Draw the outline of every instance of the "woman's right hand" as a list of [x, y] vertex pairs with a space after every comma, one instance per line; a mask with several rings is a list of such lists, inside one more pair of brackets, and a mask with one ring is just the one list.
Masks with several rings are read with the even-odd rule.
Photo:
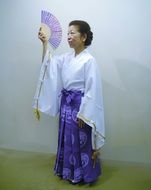
[[47, 50], [48, 38], [47, 33], [45, 31], [43, 27], [40, 27], [38, 34], [38, 38], [40, 39], [43, 44], [43, 48], [42, 59], [42, 63], [43, 61]]
[[42, 28], [41, 26], [38, 33], [38, 37], [42, 42], [43, 43], [47, 43], [48, 41], [46, 33], [45, 33]]

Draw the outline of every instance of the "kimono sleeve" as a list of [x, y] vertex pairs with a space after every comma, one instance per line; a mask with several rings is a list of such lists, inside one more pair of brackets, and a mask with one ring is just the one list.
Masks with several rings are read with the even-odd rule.
[[[41, 67], [40, 74], [37, 86], [36, 92], [34, 98], [33, 108], [37, 109], [42, 112], [49, 115], [54, 116], [58, 115], [59, 111], [59, 94], [61, 90], [62, 86], [62, 83], [60, 73], [60, 61], [59, 56], [55, 56], [51, 57], [50, 53], [48, 50], [47, 52]], [[37, 103], [38, 101], [38, 105]]]
[[102, 88], [101, 79], [98, 67], [94, 58], [90, 60], [85, 64], [85, 85], [84, 96], [81, 103], [79, 112], [78, 113], [77, 117], [81, 119], [91, 127], [92, 127], [92, 145], [93, 149], [97, 149], [101, 148], [104, 144], [105, 140], [105, 135], [104, 116], [103, 101]]

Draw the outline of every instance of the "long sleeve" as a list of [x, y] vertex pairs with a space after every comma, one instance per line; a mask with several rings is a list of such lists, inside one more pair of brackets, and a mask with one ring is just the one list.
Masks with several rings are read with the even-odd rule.
[[34, 98], [33, 108], [37, 109], [42, 112], [49, 115], [54, 116], [58, 115], [59, 111], [59, 94], [61, 90], [62, 86], [62, 83], [60, 74], [59, 61], [60, 61], [59, 58], [54, 56], [52, 58], [49, 51], [47, 51], [43, 62], [41, 67], [40, 74], [37, 86], [36, 92]]
[[103, 101], [102, 92], [102, 88], [100, 74], [98, 70], [97, 65], [93, 57], [85, 64], [85, 85], [84, 96], [81, 103], [80, 109], [78, 113], [78, 118], [82, 119], [82, 120], [90, 126], [92, 127], [92, 145], [93, 149], [97, 149], [101, 148], [104, 144], [105, 140], [105, 133], [104, 118]]

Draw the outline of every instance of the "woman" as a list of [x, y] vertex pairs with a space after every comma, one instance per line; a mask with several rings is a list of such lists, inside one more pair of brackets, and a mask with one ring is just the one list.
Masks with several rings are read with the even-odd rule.
[[39, 90], [38, 87], [35, 97], [35, 102], [33, 107], [36, 108], [36, 103], [38, 99], [38, 108], [40, 111], [53, 116], [59, 115], [59, 122], [58, 145], [56, 161], [54, 169], [55, 174], [66, 180], [68, 180], [74, 183], [78, 183], [82, 181], [86, 183], [90, 183], [96, 181], [101, 173], [101, 169], [98, 154], [101, 148], [104, 144], [104, 116], [101, 85], [97, 65], [95, 59], [86, 48], [91, 44], [93, 37], [89, 24], [84, 21], [76, 20], [69, 23], [68, 36], [68, 42], [70, 47], [74, 49], [73, 52], [64, 54], [60, 56], [54, 56], [50, 59], [50, 52], [46, 51], [47, 41], [47, 37], [40, 28], [39, 35], [39, 39], [43, 42], [44, 58], [41, 70], [41, 74], [47, 66], [45, 79], [40, 79], [43, 83], [40, 96], [37, 95]]

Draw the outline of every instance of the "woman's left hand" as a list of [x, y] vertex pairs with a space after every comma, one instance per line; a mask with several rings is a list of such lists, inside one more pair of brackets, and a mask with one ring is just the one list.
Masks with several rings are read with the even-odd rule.
[[95, 168], [96, 160], [97, 162], [97, 157], [98, 157], [100, 153], [100, 149], [96, 150], [93, 150], [92, 156], [93, 164], [93, 168]]
[[77, 117], [78, 125], [81, 129], [82, 128], [85, 126], [85, 122], [82, 120], [78, 118]]

